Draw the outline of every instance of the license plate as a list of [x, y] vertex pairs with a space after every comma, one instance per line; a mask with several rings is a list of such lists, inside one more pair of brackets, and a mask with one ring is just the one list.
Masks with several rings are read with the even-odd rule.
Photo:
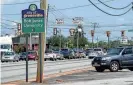
[[96, 63], [94, 63], [93, 66], [100, 66], [100, 64]]

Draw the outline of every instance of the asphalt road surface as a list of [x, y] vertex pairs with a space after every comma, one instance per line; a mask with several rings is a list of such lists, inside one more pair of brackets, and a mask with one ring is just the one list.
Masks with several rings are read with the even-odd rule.
[[[111, 72], [107, 70], [108, 71], [103, 72], [99, 73], [101, 72], [97, 72], [94, 70], [90, 70], [92, 71], [87, 71], [82, 73], [78, 73], [70, 75], [66, 75], [64, 76], [58, 77], [51, 79], [50, 79], [43, 81], [47, 83], [46, 85], [133, 85], [133, 71], [126, 70], [122, 70], [118, 72]], [[44, 85], [42, 84], [37, 84], [40, 85]]]
[[[71, 70], [75, 69], [84, 68], [90, 65], [91, 65], [91, 60], [85, 59], [72, 59], [74, 60], [69, 60], [53, 61], [46, 61], [44, 64], [44, 73], [45, 73], [44, 75], [52, 74], [62, 72]], [[25, 77], [26, 71], [25, 73], [26, 68], [25, 65], [26, 67], [25, 61], [21, 61], [19, 62], [13, 62], [1, 63], [1, 82], [4, 83], [6, 82], [18, 80], [25, 79]], [[37, 62], [35, 61], [29, 61], [29, 78], [37, 77], [36, 76], [37, 66]]]

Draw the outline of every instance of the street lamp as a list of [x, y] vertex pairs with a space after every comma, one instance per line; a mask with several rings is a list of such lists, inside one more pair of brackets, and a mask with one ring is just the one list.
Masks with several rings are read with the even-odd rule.
[[77, 52], [78, 54], [79, 42], [79, 33], [82, 32], [82, 29], [78, 27], [77, 30], [78, 35], [77, 38]]

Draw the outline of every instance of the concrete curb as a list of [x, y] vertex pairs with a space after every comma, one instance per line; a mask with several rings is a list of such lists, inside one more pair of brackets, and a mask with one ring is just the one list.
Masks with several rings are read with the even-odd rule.
[[[65, 75], [68, 75], [76, 73], [84, 72], [90, 70], [94, 70], [94, 67], [90, 66], [87, 66], [89, 67], [78, 69], [72, 70], [59, 73], [52, 74], [46, 75], [45, 74], [43, 78], [46, 79], [53, 78]], [[17, 80], [19, 81], [14, 81], [1, 84], [2, 85], [20, 85], [21, 83], [25, 83], [25, 80]], [[30, 81], [26, 84], [33, 82], [37, 81], [36, 80], [36, 78], [32, 78], [28, 80]]]

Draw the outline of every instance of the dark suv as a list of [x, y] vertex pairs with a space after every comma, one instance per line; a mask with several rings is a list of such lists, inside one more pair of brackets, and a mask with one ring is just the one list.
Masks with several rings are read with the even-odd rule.
[[132, 71], [133, 71], [133, 46], [124, 46], [126, 47], [121, 47], [109, 49], [107, 55], [95, 57], [92, 62], [92, 66], [94, 66], [96, 70], [96, 71], [101, 72], [102, 72], [106, 69], [108, 69], [112, 72], [118, 72], [116, 71], [124, 69], [128, 69]]

